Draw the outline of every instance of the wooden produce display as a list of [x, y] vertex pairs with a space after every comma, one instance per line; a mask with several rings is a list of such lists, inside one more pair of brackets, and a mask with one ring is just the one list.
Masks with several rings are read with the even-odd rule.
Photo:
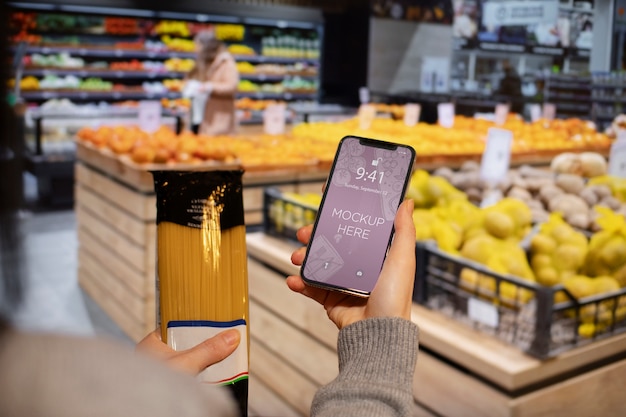
[[[156, 242], [156, 201], [152, 176], [149, 170], [164, 167], [155, 164], [140, 165], [79, 141], [77, 145], [75, 200], [79, 246], [79, 283], [90, 296], [103, 308], [131, 339], [138, 340], [154, 329], [156, 321], [155, 306]], [[243, 195], [246, 226], [259, 225], [262, 221], [263, 191], [269, 185], [288, 191], [295, 192], [312, 188], [320, 190], [327, 175], [325, 171], [300, 170], [292, 168], [245, 173]], [[206, 163], [202, 165], [177, 164], [171, 167], [177, 169], [239, 169], [240, 165], [232, 163]]]
[[[412, 319], [420, 326], [420, 350], [414, 378], [415, 416], [507, 417], [617, 415], [624, 415], [626, 407], [621, 397], [626, 380], [626, 335], [622, 334], [565, 352], [549, 360], [539, 360], [494, 337], [483, 334], [435, 311], [413, 304]], [[251, 327], [253, 342], [252, 364], [256, 377], [306, 416], [306, 411], [298, 403], [304, 397], [306, 403], [312, 395], [310, 386], [331, 377], [326, 367], [336, 365], [336, 356], [332, 354], [336, 344], [336, 330], [328, 327], [328, 321], [322, 308], [309, 300], [303, 300], [289, 294], [283, 277], [299, 270], [290, 263], [290, 254], [298, 246], [290, 241], [258, 232], [248, 234], [247, 242], [250, 265], [251, 302], [255, 304]], [[304, 345], [301, 339], [291, 337], [292, 332], [300, 336], [304, 332], [314, 345]], [[255, 355], [255, 348], [263, 352], [263, 365]], [[315, 367], [302, 364], [314, 358]], [[293, 396], [296, 387], [305, 395]]]

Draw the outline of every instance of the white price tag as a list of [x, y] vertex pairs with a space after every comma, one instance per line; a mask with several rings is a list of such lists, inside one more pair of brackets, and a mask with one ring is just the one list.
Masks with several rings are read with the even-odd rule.
[[161, 124], [162, 107], [160, 101], [155, 101], [144, 100], [139, 102], [138, 113], [139, 128], [148, 133], [152, 133], [158, 130]]
[[438, 110], [438, 124], [443, 127], [448, 128], [452, 128], [454, 125], [455, 112], [455, 108], [453, 103], [439, 103], [437, 108]]
[[509, 169], [511, 149], [513, 138], [512, 132], [508, 130], [499, 128], [490, 128], [488, 131], [487, 142], [481, 159], [480, 176], [483, 180], [494, 183], [498, 183], [505, 178]]
[[617, 130], [616, 135], [616, 142], [626, 142], [626, 129], [621, 129], [621, 128]]
[[411, 127], [416, 125], [418, 123], [421, 111], [421, 105], [414, 103], [407, 103], [404, 107], [404, 124]]
[[481, 300], [476, 298], [468, 298], [468, 316], [471, 320], [479, 322], [486, 325], [494, 328], [498, 326], [499, 318], [499, 314], [497, 309], [494, 305]]
[[544, 103], [543, 105], [543, 109], [542, 114], [543, 118], [550, 121], [554, 120], [556, 116], [556, 105], [552, 103]]
[[360, 130], [368, 130], [371, 126], [372, 123], [375, 118], [376, 114], [376, 109], [374, 105], [368, 104], [362, 104], [359, 108], [358, 114], [359, 126]]
[[370, 93], [368, 88], [366, 87], [362, 87], [360, 88], [359, 89], [359, 99], [361, 104], [365, 104], [370, 102]]
[[609, 175], [618, 177], [622, 178], [626, 178], [626, 140], [618, 140], [612, 144], [609, 156], [608, 173]]
[[531, 104], [530, 107], [530, 121], [534, 123], [535, 122], [540, 119], [541, 119], [541, 105], [537, 104]]
[[266, 134], [273, 135], [279, 135], [285, 133], [286, 118], [286, 106], [283, 102], [279, 104], [272, 104], [267, 106], [263, 114], [264, 130]]
[[496, 105], [494, 113], [494, 121], [497, 126], [501, 126], [504, 125], [507, 119], [509, 112], [509, 105], [507, 104], [501, 103]]

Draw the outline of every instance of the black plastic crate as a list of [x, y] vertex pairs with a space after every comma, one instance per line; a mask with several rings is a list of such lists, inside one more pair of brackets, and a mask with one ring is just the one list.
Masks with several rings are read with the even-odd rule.
[[[599, 295], [577, 300], [561, 285], [547, 287], [515, 277], [498, 274], [478, 263], [448, 254], [440, 250], [433, 244], [418, 242], [416, 246], [417, 267], [413, 300], [430, 309], [438, 311], [483, 333], [495, 336], [537, 358], [545, 359], [576, 347], [585, 345], [626, 331], [626, 288], [606, 295]], [[555, 293], [559, 297], [555, 303]]]
[[278, 188], [267, 188], [264, 190], [263, 213], [263, 222], [264, 232], [273, 236], [282, 237], [297, 241], [296, 233], [299, 228], [313, 223], [316, 217], [318, 207], [310, 206], [286, 197]]

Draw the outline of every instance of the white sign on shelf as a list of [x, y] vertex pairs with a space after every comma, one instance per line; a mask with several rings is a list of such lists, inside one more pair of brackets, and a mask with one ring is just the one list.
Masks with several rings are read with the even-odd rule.
[[531, 104], [530, 107], [530, 114], [531, 122], [535, 122], [539, 120], [542, 116], [542, 112], [541, 105], [539, 104]]
[[489, 128], [488, 133], [487, 140], [481, 161], [480, 176], [483, 180], [494, 183], [498, 183], [505, 178], [509, 169], [510, 162], [511, 148], [513, 140], [513, 133], [509, 130], [498, 128]]
[[370, 92], [368, 87], [360, 87], [359, 90], [359, 99], [361, 104], [366, 104], [370, 102]]
[[543, 109], [542, 114], [543, 118], [550, 121], [554, 120], [556, 116], [556, 104], [552, 103], [544, 103], [543, 105]]
[[609, 156], [608, 170], [608, 174], [614, 176], [622, 178], [626, 178], [626, 140], [617, 140], [612, 144]]
[[437, 108], [438, 112], [438, 124], [445, 128], [451, 128], [454, 126], [455, 108], [453, 103], [439, 103]]
[[276, 104], [272, 104], [267, 106], [263, 113], [264, 133], [271, 135], [279, 135], [285, 133], [286, 121], [286, 104], [282, 103], [278, 103]]
[[138, 113], [138, 121], [140, 129], [148, 133], [152, 133], [158, 130], [161, 125], [162, 107], [160, 101], [152, 100], [144, 100], [139, 102]]
[[360, 130], [368, 130], [371, 126], [372, 123], [376, 116], [376, 107], [371, 104], [362, 104], [359, 108], [358, 114], [359, 126]]
[[498, 326], [499, 318], [499, 314], [496, 306], [492, 304], [473, 297], [468, 299], [468, 304], [467, 306], [468, 310], [467, 314], [470, 319], [494, 328]]
[[501, 126], [504, 125], [507, 119], [509, 112], [509, 105], [504, 103], [500, 103], [496, 105], [494, 113], [494, 121], [497, 126]]
[[420, 117], [421, 109], [421, 105], [414, 103], [407, 103], [404, 107], [404, 124], [411, 127], [415, 126], [418, 122]]

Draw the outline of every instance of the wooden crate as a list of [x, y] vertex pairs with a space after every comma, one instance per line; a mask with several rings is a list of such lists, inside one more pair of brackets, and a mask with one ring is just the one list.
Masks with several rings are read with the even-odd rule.
[[110, 316], [131, 339], [137, 342], [156, 327], [155, 300], [156, 228], [156, 212], [154, 196], [139, 193], [82, 163], [77, 163], [76, 168], [75, 206], [79, 247], [78, 261], [79, 265], [78, 276], [79, 284]]
[[[480, 333], [437, 312], [414, 303], [411, 319], [420, 326], [420, 350], [414, 378], [415, 415], [428, 416], [500, 417], [553, 416], [573, 417], [626, 415], [626, 405], [621, 397], [626, 381], [626, 335], [622, 334], [571, 350], [549, 360], [542, 361], [532, 357], [494, 337]], [[336, 332], [319, 305], [287, 290], [283, 276], [299, 272], [289, 261], [291, 252], [297, 247], [294, 243], [259, 233], [247, 235], [248, 254], [251, 258], [250, 271], [251, 302], [256, 304], [251, 323], [253, 342], [257, 340], [269, 365], [260, 365], [256, 372], [263, 383], [281, 395], [295, 408], [305, 413], [305, 405], [318, 385], [331, 376], [330, 367], [336, 366], [336, 359], [327, 354], [336, 344]], [[290, 399], [295, 385], [299, 386], [306, 400]], [[311, 367], [305, 360], [305, 355], [314, 355], [317, 366]], [[257, 328], [254, 317], [260, 317], [261, 322]], [[305, 343], [298, 332], [310, 339]], [[259, 309], [266, 309], [263, 315]]]

